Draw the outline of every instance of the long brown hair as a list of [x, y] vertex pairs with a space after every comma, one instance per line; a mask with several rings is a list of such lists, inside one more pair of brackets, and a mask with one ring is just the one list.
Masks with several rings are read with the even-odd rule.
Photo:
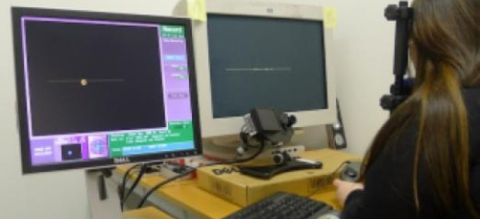
[[412, 95], [395, 111], [381, 129], [375, 138], [364, 162], [363, 177], [373, 162], [385, 147], [393, 146], [405, 129], [414, 123], [418, 124], [417, 137], [415, 148], [413, 178], [414, 201], [419, 212], [421, 208], [418, 187], [419, 163], [424, 164], [423, 168], [429, 177], [434, 197], [448, 213], [452, 213], [458, 205], [465, 206], [474, 218], [480, 218], [470, 194], [470, 153], [468, 116], [461, 89], [465, 87], [480, 85], [480, 0], [415, 0], [413, 4], [414, 12], [414, 19], [411, 39], [416, 72], [415, 88]]

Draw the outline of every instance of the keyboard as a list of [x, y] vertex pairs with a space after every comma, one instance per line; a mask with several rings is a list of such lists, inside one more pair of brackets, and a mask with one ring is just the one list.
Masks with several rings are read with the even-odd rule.
[[264, 199], [226, 217], [223, 219], [316, 219], [324, 215], [331, 214], [332, 208], [324, 203], [296, 195], [287, 193], [280, 192], [272, 195]]

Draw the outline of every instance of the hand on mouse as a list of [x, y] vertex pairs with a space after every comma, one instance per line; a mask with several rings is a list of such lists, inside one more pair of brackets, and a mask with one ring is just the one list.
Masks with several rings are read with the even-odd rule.
[[347, 198], [350, 193], [356, 190], [362, 190], [364, 189], [364, 185], [360, 183], [356, 183], [348, 182], [337, 179], [335, 179], [333, 183], [337, 189], [336, 194], [337, 192], [337, 199], [343, 207]]

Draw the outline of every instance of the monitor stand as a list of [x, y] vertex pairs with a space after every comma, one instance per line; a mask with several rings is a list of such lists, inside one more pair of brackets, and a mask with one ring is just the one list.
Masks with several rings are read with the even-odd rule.
[[85, 172], [86, 176], [87, 196], [89, 205], [90, 215], [90, 219], [126, 219], [123, 215], [120, 206], [120, 200], [116, 189], [117, 185], [114, 184], [112, 180], [106, 179], [106, 175], [108, 178], [108, 173], [112, 169], [100, 169], [98, 170], [88, 170]]

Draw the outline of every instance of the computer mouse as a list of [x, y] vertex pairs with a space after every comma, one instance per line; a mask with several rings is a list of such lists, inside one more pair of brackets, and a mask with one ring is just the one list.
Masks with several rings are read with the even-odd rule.
[[340, 179], [344, 181], [352, 182], [356, 182], [359, 180], [360, 176], [360, 171], [362, 163], [360, 162], [351, 162], [347, 164], [346, 165], [343, 169], [340, 174]]

